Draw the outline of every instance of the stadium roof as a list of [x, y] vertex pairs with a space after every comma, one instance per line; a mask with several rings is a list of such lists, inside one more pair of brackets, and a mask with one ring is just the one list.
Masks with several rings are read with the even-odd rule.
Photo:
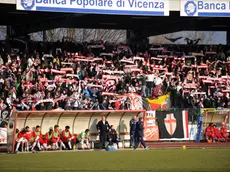
[[141, 32], [143, 36], [157, 35], [167, 33], [179, 31], [184, 30], [195, 30], [218, 31], [225, 31], [230, 30], [230, 18], [216, 18], [194, 17], [180, 17], [180, 13], [177, 11], [171, 11], [170, 16], [160, 17], [149, 17], [114, 15], [105, 15], [83, 14], [63, 13], [47, 12], [25, 11], [16, 11], [16, 4], [0, 4], [0, 25], [11, 25], [18, 35], [22, 35], [33, 32], [57, 28], [92, 28], [115, 29], [121, 29], [134, 30], [138, 32]]

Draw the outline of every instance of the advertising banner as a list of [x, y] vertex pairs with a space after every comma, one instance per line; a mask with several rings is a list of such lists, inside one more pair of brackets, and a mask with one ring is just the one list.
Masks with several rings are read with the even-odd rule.
[[146, 115], [144, 123], [144, 139], [148, 141], [154, 141], [159, 140], [159, 133], [158, 126], [156, 120], [155, 113], [157, 112], [153, 111], [148, 111], [147, 110]]
[[230, 17], [230, 0], [181, 0], [181, 11], [180, 9], [181, 16], [189, 16], [194, 17], [192, 16], [209, 17]]
[[40, 11], [57, 12], [80, 13], [105, 14], [122, 15], [133, 15], [156, 16], [169, 16], [169, 0], [16, 0], [17, 10]]
[[0, 146], [2, 144], [6, 144], [7, 142], [7, 128], [4, 128], [0, 127]]

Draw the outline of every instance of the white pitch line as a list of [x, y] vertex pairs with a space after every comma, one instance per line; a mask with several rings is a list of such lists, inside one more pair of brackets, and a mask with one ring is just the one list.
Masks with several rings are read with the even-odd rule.
[[20, 170], [27, 171], [139, 171], [137, 172], [144, 171], [151, 171], [154, 169], [85, 169], [69, 168], [7, 168], [9, 167], [5, 168], [6, 167], [0, 169], [6, 171], [10, 170], [11, 172], [11, 170], [22, 171]]

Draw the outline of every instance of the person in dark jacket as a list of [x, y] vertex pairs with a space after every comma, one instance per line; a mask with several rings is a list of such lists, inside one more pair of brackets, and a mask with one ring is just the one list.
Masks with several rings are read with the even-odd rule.
[[107, 137], [107, 135], [109, 131], [110, 126], [108, 122], [107, 120], [106, 122], [105, 116], [102, 116], [101, 120], [99, 121], [96, 127], [97, 127], [98, 132], [100, 136], [100, 145], [101, 149], [105, 149], [105, 144]]
[[135, 133], [136, 129], [137, 117], [135, 116], [134, 115], [131, 121], [130, 119], [130, 148], [132, 148], [132, 147], [135, 143]]
[[110, 131], [108, 137], [109, 145], [113, 145], [114, 143], [117, 144], [117, 148], [119, 148], [119, 144], [117, 143], [119, 143], [119, 139], [117, 135], [117, 133], [113, 125], [110, 126]]
[[144, 149], [148, 150], [148, 147], [147, 147], [143, 138], [144, 136], [144, 126], [143, 117], [140, 117], [138, 122], [136, 123], [135, 138], [135, 145], [134, 149], [138, 149], [137, 148], [139, 145], [140, 142], [144, 148]]

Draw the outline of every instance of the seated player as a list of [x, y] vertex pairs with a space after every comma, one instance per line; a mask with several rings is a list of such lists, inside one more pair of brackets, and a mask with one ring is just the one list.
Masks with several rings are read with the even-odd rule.
[[[28, 145], [28, 146], [32, 145], [32, 144], [34, 141], [33, 133], [30, 129], [29, 126], [26, 126], [25, 130], [26, 128], [26, 133], [25, 137], [27, 141]], [[29, 151], [29, 146], [28, 149]]]
[[213, 141], [214, 136], [213, 123], [208, 124], [210, 125], [205, 129], [205, 137], [207, 142], [210, 143]]
[[47, 149], [47, 145], [44, 141], [42, 137], [43, 137], [41, 132], [41, 128], [38, 124], [36, 127], [36, 129], [33, 133], [34, 142], [33, 142], [31, 150], [33, 151], [36, 145], [38, 148], [40, 152], [42, 150], [41, 145], [46, 151]]
[[222, 141], [223, 139], [218, 128], [217, 128], [215, 124], [213, 125], [214, 137], [214, 141]]
[[119, 137], [118, 139], [116, 131], [113, 125], [111, 125], [110, 129], [111, 127], [111, 129], [108, 135], [108, 137], [109, 145], [113, 145], [114, 143], [117, 144], [117, 148], [119, 149], [119, 144], [118, 146], [119, 141]]
[[[15, 152], [18, 152], [19, 147], [22, 145], [22, 140], [23, 139], [19, 140], [19, 129], [16, 129], [15, 140]], [[17, 149], [17, 147], [18, 147], [18, 148]]]
[[54, 128], [54, 130], [52, 134], [52, 144], [53, 142], [57, 150], [58, 148], [59, 150], [59, 143], [60, 145], [60, 149], [62, 149], [62, 146], [65, 150], [66, 148], [66, 147], [63, 143], [60, 138], [59, 126], [57, 125], [55, 125]]
[[16, 129], [15, 134], [15, 141], [18, 139], [19, 129]]
[[71, 127], [67, 126], [66, 125], [65, 130], [62, 131], [61, 139], [64, 144], [68, 145], [69, 149], [72, 150], [72, 142], [73, 140], [76, 144], [76, 138], [73, 137], [69, 130], [70, 128]]
[[81, 132], [77, 138], [78, 140], [79, 145], [79, 149], [82, 149], [83, 144], [85, 143], [86, 144], [86, 148], [89, 149], [90, 149], [89, 140], [89, 131], [91, 130], [87, 129], [85, 131]]
[[227, 141], [229, 137], [229, 133], [227, 131], [227, 127], [226, 129], [225, 123], [223, 123], [221, 129], [220, 128], [220, 133], [223, 139], [223, 141]]
[[47, 132], [45, 136], [44, 141], [44, 142], [48, 145], [46, 146], [51, 145], [51, 148], [54, 149], [55, 149], [55, 143], [52, 142], [53, 130], [52, 126], [49, 130], [49, 132]]
[[25, 151], [29, 151], [29, 144], [27, 139], [25, 138], [27, 138], [26, 133], [26, 128], [23, 128], [20, 132], [19, 131], [17, 135], [16, 133], [17, 137], [16, 142], [16, 147], [15, 152], [19, 152], [18, 151], [21, 144], [21, 151], [24, 151], [24, 146], [26, 146]]

